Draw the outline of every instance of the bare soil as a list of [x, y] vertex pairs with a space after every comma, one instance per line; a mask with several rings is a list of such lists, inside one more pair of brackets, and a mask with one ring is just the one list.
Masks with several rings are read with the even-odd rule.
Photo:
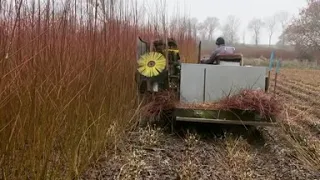
[[[176, 128], [174, 133], [164, 129], [148, 128], [138, 129], [128, 134], [127, 138], [123, 138], [117, 145], [106, 151], [114, 153], [104, 155], [83, 174], [82, 179], [176, 179], [199, 179], [203, 180], [208, 179], [213, 180], [218, 179], [227, 180], [250, 179], [267, 180], [272, 179], [290, 180], [294, 179], [309, 180], [320, 179], [320, 122], [318, 114], [320, 105], [309, 100], [318, 100], [318, 94], [309, 92], [317, 91], [312, 88], [320, 84], [314, 80], [309, 80], [312, 75], [320, 78], [319, 71], [311, 73], [306, 70], [281, 70], [276, 95], [284, 99], [286, 109], [281, 119], [283, 127], [267, 127], [258, 129], [251, 127], [214, 125], [190, 123], [179, 124]], [[292, 82], [296, 88], [292, 88]]]
[[179, 131], [172, 134], [163, 130], [151, 128], [141, 129], [130, 133], [129, 138], [118, 146], [115, 154], [102, 158], [99, 162], [95, 164], [84, 174], [83, 179], [187, 179], [259, 179], [263, 180], [270, 179], [304, 179], [320, 179], [320, 172], [306, 167], [298, 159], [294, 157], [294, 150], [287, 146], [282, 141], [276, 129], [268, 128], [259, 129], [251, 128], [247, 129], [241, 126], [201, 125], [183, 123], [183, 126], [179, 127]]

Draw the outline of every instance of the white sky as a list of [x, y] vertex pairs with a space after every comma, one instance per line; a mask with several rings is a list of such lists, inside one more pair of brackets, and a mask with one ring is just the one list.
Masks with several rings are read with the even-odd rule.
[[[246, 37], [245, 39], [246, 43], [253, 43], [252, 34], [247, 28], [249, 21], [254, 18], [263, 18], [271, 16], [277, 12], [282, 11], [286, 11], [293, 15], [297, 15], [300, 9], [306, 6], [307, 2], [306, 0], [219, 0], [221, 1], [215, 0], [166, 0], [169, 15], [175, 13], [176, 13], [178, 7], [181, 11], [187, 12], [190, 17], [195, 17], [202, 21], [208, 16], [216, 17], [220, 20], [220, 24], [224, 23], [227, 16], [230, 15], [234, 15], [241, 20], [241, 25], [239, 28], [239, 34], [240, 42], [242, 42], [244, 29], [246, 32]], [[260, 44], [268, 44], [268, 36], [266, 30], [263, 30], [260, 40]], [[281, 32], [281, 28], [279, 26], [277, 30], [273, 36], [272, 40], [272, 44], [276, 43]], [[154, 2], [162, 0], [139, 0], [146, 2], [149, 6], [154, 6]], [[215, 37], [221, 34], [221, 32], [216, 32]], [[156, 6], [151, 8], [157, 8]]]

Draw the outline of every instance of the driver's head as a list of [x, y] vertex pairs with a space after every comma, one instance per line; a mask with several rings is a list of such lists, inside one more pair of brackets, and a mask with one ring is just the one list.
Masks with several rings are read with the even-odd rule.
[[178, 48], [177, 45], [177, 44], [176, 40], [172, 38], [168, 38], [168, 44], [169, 48], [175, 48], [173, 49]]
[[155, 40], [153, 43], [154, 47], [154, 51], [159, 52], [161, 53], [165, 48], [165, 42], [164, 44], [163, 40], [159, 39], [160, 40]]
[[225, 41], [222, 37], [218, 37], [220, 38], [217, 38], [216, 43], [216, 45], [220, 46], [221, 45], [225, 45]]

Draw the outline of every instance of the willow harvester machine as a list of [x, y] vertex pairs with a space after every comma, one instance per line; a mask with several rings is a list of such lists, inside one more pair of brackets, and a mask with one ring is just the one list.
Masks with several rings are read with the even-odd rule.
[[[234, 90], [233, 94], [239, 89], [244, 88], [268, 90], [268, 79], [266, 67], [249, 67], [243, 65], [243, 61], [242, 54], [224, 55], [219, 56], [216, 64], [200, 64], [201, 50], [201, 41], [199, 45], [198, 63], [184, 63], [180, 62], [180, 56], [178, 47], [174, 39], [158, 40], [148, 43], [139, 38], [138, 41], [138, 55], [137, 59], [138, 67], [136, 73], [136, 80], [138, 87], [139, 96], [142, 97], [147, 93], [157, 93], [164, 90], [171, 90], [175, 92], [180, 102], [185, 103], [204, 103], [218, 100]], [[258, 113], [252, 112], [247, 112], [239, 110], [232, 111], [208, 110], [201, 108], [184, 108], [176, 107], [171, 118], [174, 122], [182, 121], [187, 122], [212, 123], [257, 126], [263, 126], [274, 125], [274, 121], [272, 117], [268, 118], [261, 118]]]

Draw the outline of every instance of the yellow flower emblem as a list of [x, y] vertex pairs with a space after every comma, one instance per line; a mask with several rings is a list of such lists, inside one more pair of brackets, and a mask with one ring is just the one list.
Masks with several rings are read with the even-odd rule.
[[147, 77], [151, 77], [159, 75], [165, 68], [166, 66], [166, 60], [164, 56], [160, 53], [154, 52], [150, 52], [141, 56], [141, 57], [138, 61], [138, 72]]

